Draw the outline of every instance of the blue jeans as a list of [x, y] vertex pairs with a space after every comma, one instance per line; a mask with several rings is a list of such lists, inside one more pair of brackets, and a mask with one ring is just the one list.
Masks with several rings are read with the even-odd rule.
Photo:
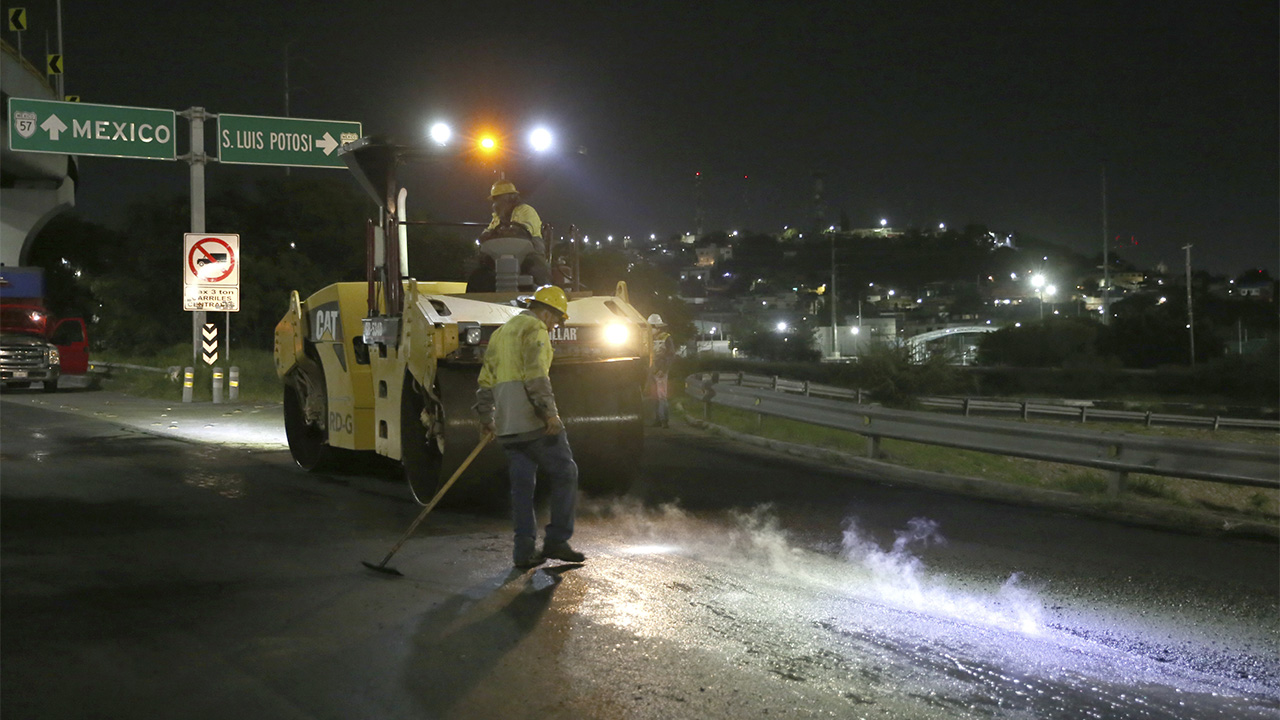
[[503, 444], [509, 463], [510, 488], [514, 533], [517, 542], [536, 540], [537, 533], [534, 497], [537, 470], [540, 466], [545, 472], [551, 484], [550, 507], [550, 521], [545, 530], [545, 540], [553, 543], [567, 542], [573, 533], [578, 484], [578, 471], [566, 434], [563, 430], [559, 435], [540, 437], [531, 441]]

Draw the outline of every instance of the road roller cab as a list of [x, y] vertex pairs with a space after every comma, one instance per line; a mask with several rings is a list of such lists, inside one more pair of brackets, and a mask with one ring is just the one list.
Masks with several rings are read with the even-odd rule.
[[[395, 184], [395, 168], [412, 157], [413, 150], [365, 140], [345, 147], [344, 156], [359, 181], [382, 206], [382, 224], [368, 226], [366, 281], [334, 283], [303, 299], [296, 290], [275, 332], [275, 364], [284, 385], [284, 409], [287, 438], [294, 459], [307, 470], [323, 470], [347, 452], [371, 452], [399, 462], [415, 499], [425, 503], [476, 443], [480, 431], [473, 407], [480, 366], [492, 332], [522, 310], [528, 291], [469, 293], [465, 282], [423, 281], [407, 277], [404, 208], [406, 193]], [[648, 363], [649, 329], [643, 315], [630, 305], [625, 283], [619, 282], [612, 296], [569, 291], [569, 322], [551, 333], [555, 357], [550, 374], [559, 407], [574, 446], [584, 492], [624, 493], [638, 464], [643, 442], [641, 395]], [[450, 493], [450, 497], [505, 498], [505, 460], [497, 445], [487, 448]]]

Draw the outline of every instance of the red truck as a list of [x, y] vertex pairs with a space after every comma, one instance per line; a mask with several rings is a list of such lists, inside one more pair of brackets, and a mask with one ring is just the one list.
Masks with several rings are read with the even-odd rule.
[[88, 341], [86, 323], [80, 318], [53, 319], [43, 304], [43, 275], [39, 268], [9, 268], [0, 266], [0, 387], [26, 388], [36, 381], [42, 383], [44, 392], [55, 392], [61, 375], [85, 374], [88, 370]]

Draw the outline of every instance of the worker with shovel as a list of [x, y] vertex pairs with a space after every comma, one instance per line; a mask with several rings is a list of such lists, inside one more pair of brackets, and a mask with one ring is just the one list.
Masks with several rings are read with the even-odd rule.
[[[577, 489], [578, 471], [555, 400], [549, 376], [552, 354], [549, 332], [568, 318], [566, 295], [561, 288], [549, 285], [537, 288], [526, 311], [511, 318], [491, 336], [479, 377], [476, 408], [483, 431], [496, 435], [508, 458], [514, 533], [513, 565], [523, 569], [534, 567], [550, 558], [568, 562], [583, 562], [586, 557], [568, 544], [573, 531]], [[537, 468], [542, 467], [551, 481], [550, 522], [546, 527], [542, 552], [536, 549], [537, 528], [534, 501]]]

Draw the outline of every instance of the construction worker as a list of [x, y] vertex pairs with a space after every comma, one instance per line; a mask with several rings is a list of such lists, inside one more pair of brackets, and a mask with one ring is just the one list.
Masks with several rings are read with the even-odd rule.
[[506, 180], [501, 180], [492, 184], [490, 197], [493, 213], [491, 222], [479, 238], [481, 242], [496, 237], [529, 237], [534, 249], [523, 261], [521, 271], [531, 276], [535, 287], [551, 283], [551, 274], [546, 257], [546, 246], [542, 237], [542, 223], [538, 214], [533, 207], [523, 202], [514, 184]]
[[651, 393], [656, 402], [654, 427], [669, 427], [668, 400], [668, 373], [675, 356], [675, 346], [670, 334], [665, 330], [666, 325], [659, 314], [653, 313], [646, 319], [653, 329], [651, 361], [649, 371]]
[[[555, 400], [548, 373], [553, 355], [549, 332], [567, 319], [567, 297], [562, 289], [550, 285], [537, 288], [525, 311], [511, 318], [491, 336], [479, 377], [476, 410], [483, 430], [495, 434], [507, 455], [514, 531], [513, 565], [523, 569], [535, 567], [548, 558], [569, 562], [583, 562], [586, 556], [572, 548], [568, 542], [573, 532], [577, 491], [578, 471]], [[551, 482], [550, 523], [546, 527], [542, 551], [536, 551], [537, 530], [534, 503], [536, 472], [542, 467]]]

